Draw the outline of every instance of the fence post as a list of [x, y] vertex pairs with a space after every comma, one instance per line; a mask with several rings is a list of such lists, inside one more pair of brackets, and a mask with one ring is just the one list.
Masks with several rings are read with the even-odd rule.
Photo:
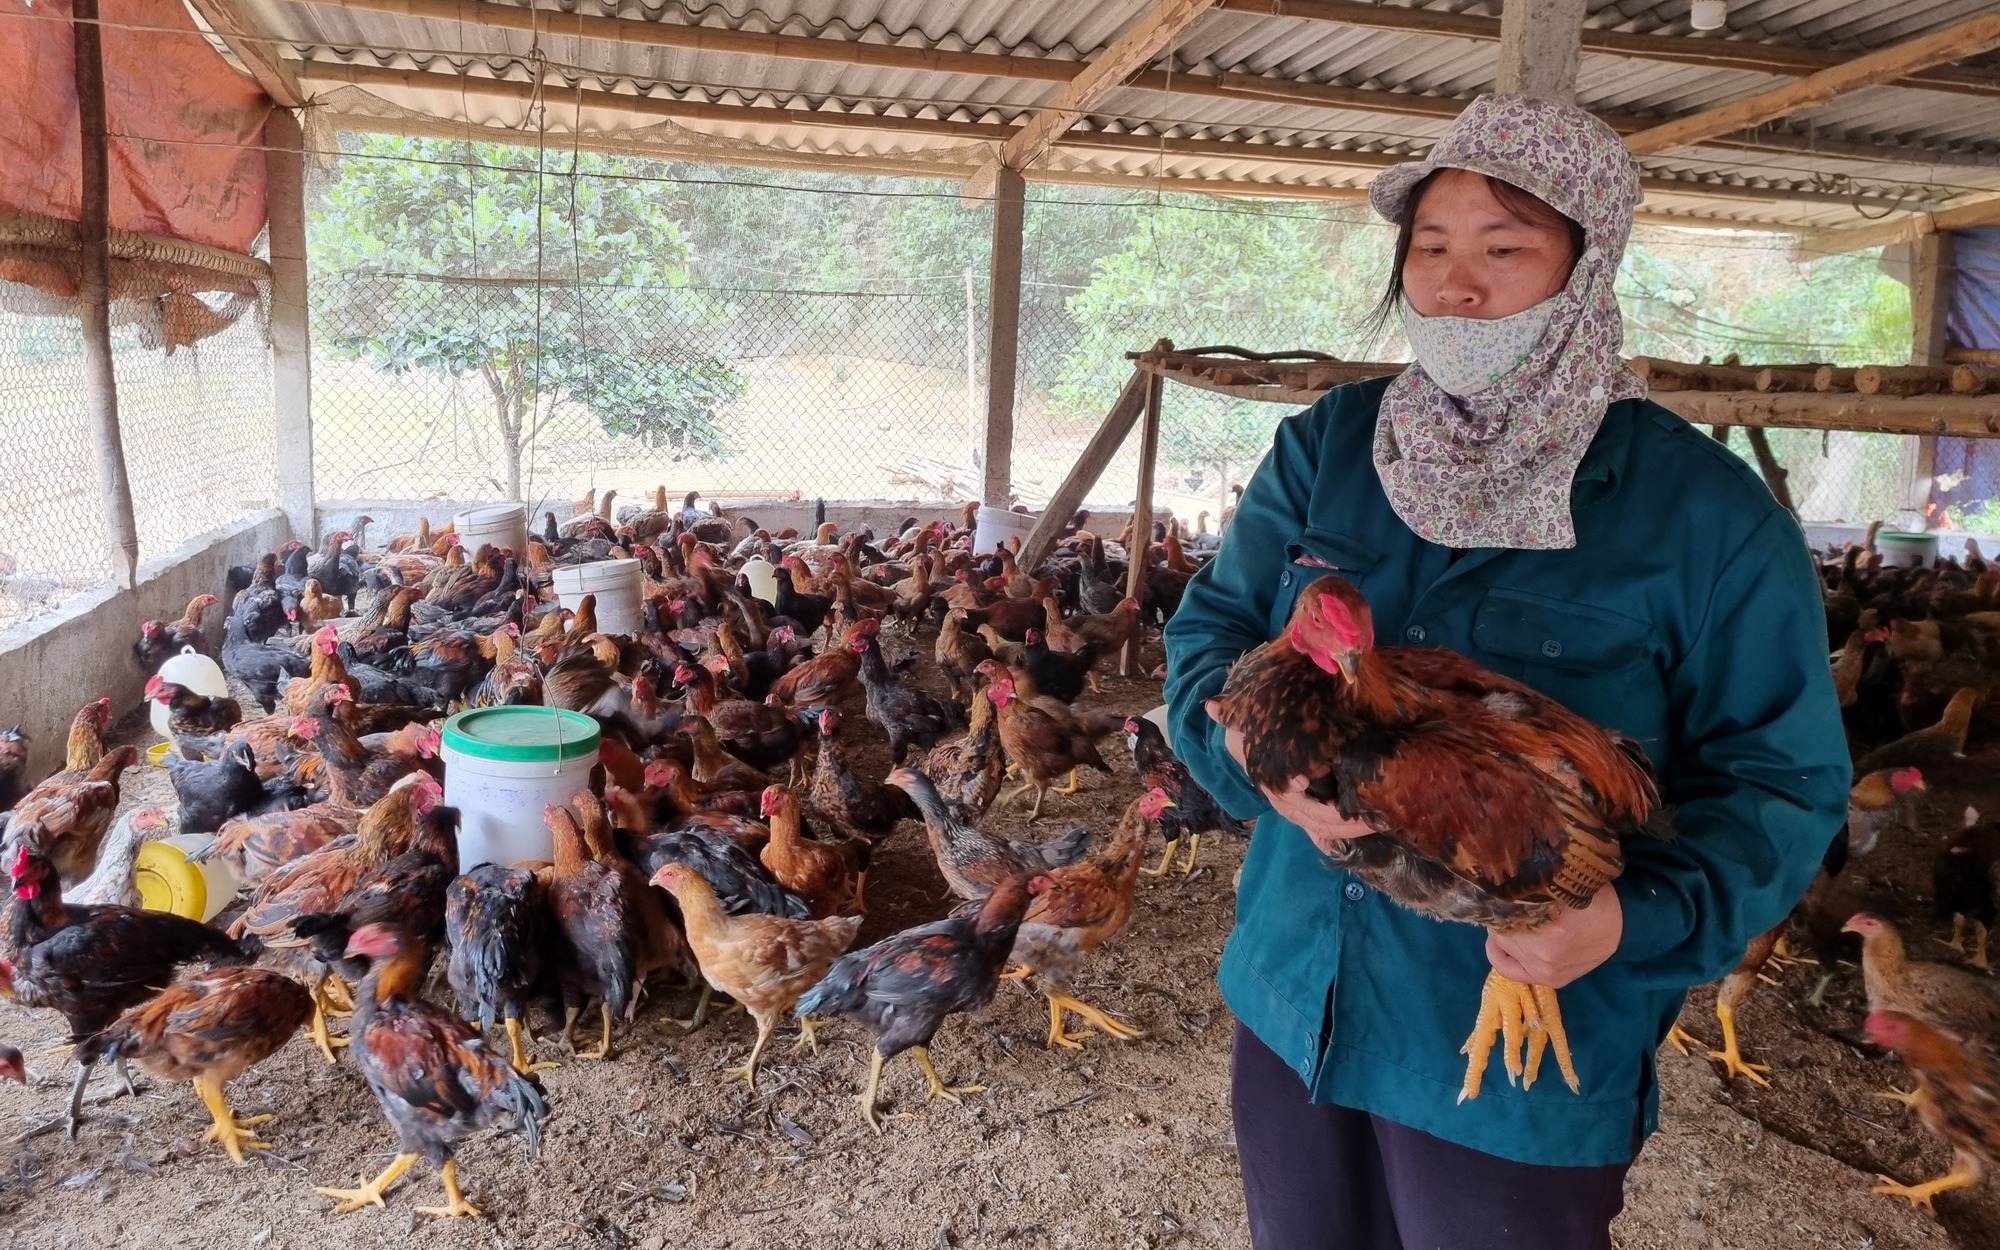
[[311, 374], [304, 207], [304, 162], [302, 129], [296, 116], [287, 109], [273, 108], [266, 121], [267, 185], [271, 278], [270, 333], [275, 410], [277, 501], [287, 516], [294, 538], [311, 543], [318, 541], [311, 401]]
[[985, 449], [983, 464], [982, 499], [987, 505], [1006, 508], [1011, 494], [1011, 460], [1018, 347], [1026, 181], [1017, 170], [1000, 167], [993, 199], [994, 213], [989, 304], [990, 308]]
[[[1160, 430], [1164, 378], [1158, 374], [1148, 374], [1144, 403], [1142, 431], [1138, 465], [1138, 478], [1132, 520], [1132, 541], [1128, 548], [1127, 596], [1143, 603], [1146, 574], [1150, 566], [1150, 541], [1155, 472]], [[1120, 648], [1120, 676], [1129, 677], [1138, 657], [1138, 642], [1133, 639]], [[1155, 344], [1155, 351], [1164, 353], [1172, 350], [1172, 342], [1162, 338]]]
[[[1954, 237], [1948, 232], [1933, 232], [1918, 239], [1911, 283], [1913, 334], [1911, 365], [1943, 364], [1947, 321], [1955, 270]], [[1924, 435], [1904, 439], [1899, 464], [1899, 527], [1919, 531], [1932, 527], [1928, 512], [1935, 473], [1936, 437]]]
[[74, 78], [79, 108], [81, 192], [79, 306], [83, 343], [83, 370], [105, 520], [108, 553], [115, 579], [127, 589], [134, 587], [139, 552], [133, 499], [122, 446], [109, 319], [108, 166], [105, 87], [97, 0], [74, 0], [72, 23], [75, 57]]
[[984, 451], [979, 417], [976, 330], [977, 308], [973, 267], [967, 266], [964, 271], [965, 319], [964, 348], [967, 452], [976, 466], [983, 463]]

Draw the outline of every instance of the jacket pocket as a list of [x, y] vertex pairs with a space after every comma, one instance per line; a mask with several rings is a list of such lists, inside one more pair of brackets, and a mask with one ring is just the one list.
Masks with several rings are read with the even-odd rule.
[[1286, 563], [1278, 577], [1279, 591], [1274, 597], [1268, 628], [1270, 636], [1275, 637], [1289, 620], [1295, 601], [1304, 588], [1324, 576], [1335, 575], [1346, 579], [1366, 596], [1366, 575], [1380, 563], [1381, 555], [1376, 549], [1349, 536], [1331, 531], [1308, 528], [1285, 545]]
[[1593, 605], [1504, 588], [1490, 589], [1477, 610], [1472, 637], [1477, 648], [1514, 661], [1571, 672], [1610, 673], [1633, 667], [1652, 653], [1654, 633], [1650, 623]]

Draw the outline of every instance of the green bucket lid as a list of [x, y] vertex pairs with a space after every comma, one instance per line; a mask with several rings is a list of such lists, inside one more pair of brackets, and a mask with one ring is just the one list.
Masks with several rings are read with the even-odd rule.
[[442, 734], [443, 746], [460, 754], [480, 759], [516, 763], [555, 763], [593, 754], [598, 750], [601, 734], [597, 721], [588, 716], [567, 710], [516, 705], [474, 709], [457, 714], [447, 719]]

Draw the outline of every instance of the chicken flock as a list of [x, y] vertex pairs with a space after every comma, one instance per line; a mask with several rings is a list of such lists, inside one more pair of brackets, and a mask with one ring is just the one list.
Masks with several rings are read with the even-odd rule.
[[[11, 907], [0, 995], [63, 1016], [78, 1069], [66, 1111], [49, 1119], [77, 1135], [93, 1070], [107, 1063], [130, 1093], [130, 1065], [193, 1085], [211, 1119], [206, 1138], [239, 1164], [279, 1129], [231, 1111], [227, 1084], [303, 1032], [332, 1064], [345, 1049], [396, 1135], [397, 1155], [381, 1173], [321, 1189], [337, 1214], [385, 1204], [388, 1189], [420, 1160], [436, 1168], [444, 1199], [427, 1215], [476, 1216], [453, 1157], [456, 1143], [491, 1126], [517, 1130], [533, 1153], [553, 1107], [536, 1073], [561, 1064], [615, 1061], [626, 1026], [650, 1000], [686, 988], [700, 1028], [719, 994], [743, 1008], [756, 1032], [740, 1076], [754, 1088], [774, 1034], [796, 1021], [801, 1045], [816, 1046], [814, 1022], [843, 1016], [876, 1037], [860, 1112], [880, 1133], [883, 1066], [908, 1050], [936, 1099], [976, 1090], [940, 1077], [930, 1046], [947, 1017], [982, 1008], [1009, 977], [1047, 997], [1050, 1046], [1141, 1037], [1139, 1028], [1077, 996], [1077, 974], [1132, 918], [1138, 876], [1192, 871], [1203, 833], [1249, 834], [1192, 780], [1149, 719], [1081, 711], [1071, 702], [1168, 616], [1215, 539], [1158, 526], [1128, 598], [1130, 533], [1100, 539], [1079, 513], [1041, 567], [1023, 572], [1010, 549], [974, 553], [971, 520], [908, 521], [888, 540], [822, 523], [809, 537], [668, 503], [663, 489], [649, 507], [613, 514], [610, 496], [544, 519], [524, 551], [465, 547], [427, 522], [370, 550], [364, 516], [314, 549], [297, 542], [231, 574], [223, 596], [199, 595], [179, 621], [144, 623], [133, 654], [149, 674], [185, 646], [216, 655], [240, 697], [212, 697], [152, 675], [144, 695], [166, 711], [174, 808], [120, 812], [120, 781], [140, 752], [107, 744], [110, 700], [85, 705], [71, 727], [64, 769], [29, 786], [24, 735], [0, 733]], [[590, 787], [520, 818], [547, 827], [550, 861], [460, 867], [457, 811], [444, 802], [439, 728], [453, 711], [538, 704], [593, 716], [603, 735]], [[134, 859], [143, 842], [174, 832], [215, 835], [195, 858], [226, 861], [245, 886], [211, 925], [137, 907]], [[1139, 774], [1117, 826], [1020, 842], [979, 827], [996, 802], [1056, 813], [1084, 770], [1113, 773], [1098, 744], [1123, 733]], [[855, 950], [877, 855], [932, 855], [953, 899], [946, 914]], [[592, 597], [559, 609], [550, 593], [555, 569], [619, 557], [644, 564], [644, 628], [631, 636], [601, 632]], [[864, 735], [886, 742], [894, 767], [882, 778], [857, 772], [849, 751]], [[759, 600], [740, 567], [759, 555], [778, 570], [774, 595]], [[913, 677], [920, 646], [934, 655], [940, 689]], [[0, 1077], [22, 1078], [19, 1055], [0, 1049]], [[1153, 830], [1166, 850], [1147, 868]]]

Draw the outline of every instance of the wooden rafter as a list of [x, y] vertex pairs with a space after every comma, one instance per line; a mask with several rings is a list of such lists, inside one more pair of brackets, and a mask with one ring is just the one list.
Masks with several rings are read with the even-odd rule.
[[1039, 161], [1096, 102], [1144, 67], [1213, 6], [1214, 0], [1156, 0], [1137, 23], [1076, 74], [1055, 98], [1026, 121], [967, 183], [963, 193], [969, 198], [990, 198], [1000, 166], [1020, 171]]
[[[1850, 53], [1713, 37], [1660, 36], [1585, 27], [1581, 36], [1584, 51], [1672, 63], [1734, 69], [1801, 78], [1852, 61]], [[1219, 9], [1263, 16], [1273, 16], [1492, 42], [1500, 40], [1500, 18], [1442, 12], [1413, 6], [1345, 0], [1217, 0]], [[2000, 98], [2000, 76], [1985, 70], [1939, 66], [1908, 71], [1895, 80], [1895, 85]]]
[[[312, 3], [427, 21], [462, 23], [480, 28], [633, 46], [943, 74], [1068, 83], [1079, 63], [1001, 53], [957, 51], [801, 35], [756, 33], [637, 18], [584, 14], [485, 0], [307, 0]], [[1129, 76], [1122, 87], [1174, 96], [1278, 104], [1446, 120], [1456, 117], [1468, 100], [1413, 92], [1298, 81], [1242, 73], [1196, 74], [1143, 70]], [[1923, 147], [1753, 130], [1707, 140], [1705, 146], [1919, 165], [1986, 167], [2000, 165], [2000, 155], [1956, 147]], [[1661, 123], [1659, 118], [1602, 112], [1598, 115], [1621, 134], [1635, 133]]]
[[1637, 155], [1646, 155], [1695, 144], [1712, 137], [1759, 125], [1811, 109], [1863, 88], [1894, 81], [1904, 74], [1975, 56], [2000, 46], [2000, 14], [1988, 14], [1864, 55], [1842, 65], [1822, 70], [1798, 81], [1627, 136], [1627, 146]]
[[307, 97], [296, 77], [281, 61], [273, 44], [241, 12], [234, 0], [188, 0], [189, 4], [275, 103], [286, 108], [299, 108], [305, 104]]
[[1933, 213], [1901, 217], [1876, 224], [1819, 231], [1802, 238], [1798, 250], [1800, 258], [1810, 260], [1872, 248], [1913, 242], [1926, 235], [2000, 223], [2000, 195], [1984, 197]]
[[[808, 109], [714, 103], [650, 95], [548, 85], [539, 90], [527, 82], [329, 61], [285, 62], [307, 83], [344, 84], [481, 96], [619, 111], [639, 117], [745, 124], [869, 130], [1006, 145], [1024, 129], [1001, 122], [975, 122], [875, 113], [840, 113]], [[1264, 144], [1115, 132], [1072, 130], [1054, 141], [1063, 148], [1168, 154], [1366, 172], [1404, 163], [1407, 155], [1315, 146]], [[1873, 195], [1740, 185], [1649, 176], [1640, 181], [1649, 193], [1771, 204], [1808, 203], [1891, 211], [1908, 207], [1905, 202]], [[951, 177], [957, 170], [933, 162], [927, 169], [936, 176]]]

